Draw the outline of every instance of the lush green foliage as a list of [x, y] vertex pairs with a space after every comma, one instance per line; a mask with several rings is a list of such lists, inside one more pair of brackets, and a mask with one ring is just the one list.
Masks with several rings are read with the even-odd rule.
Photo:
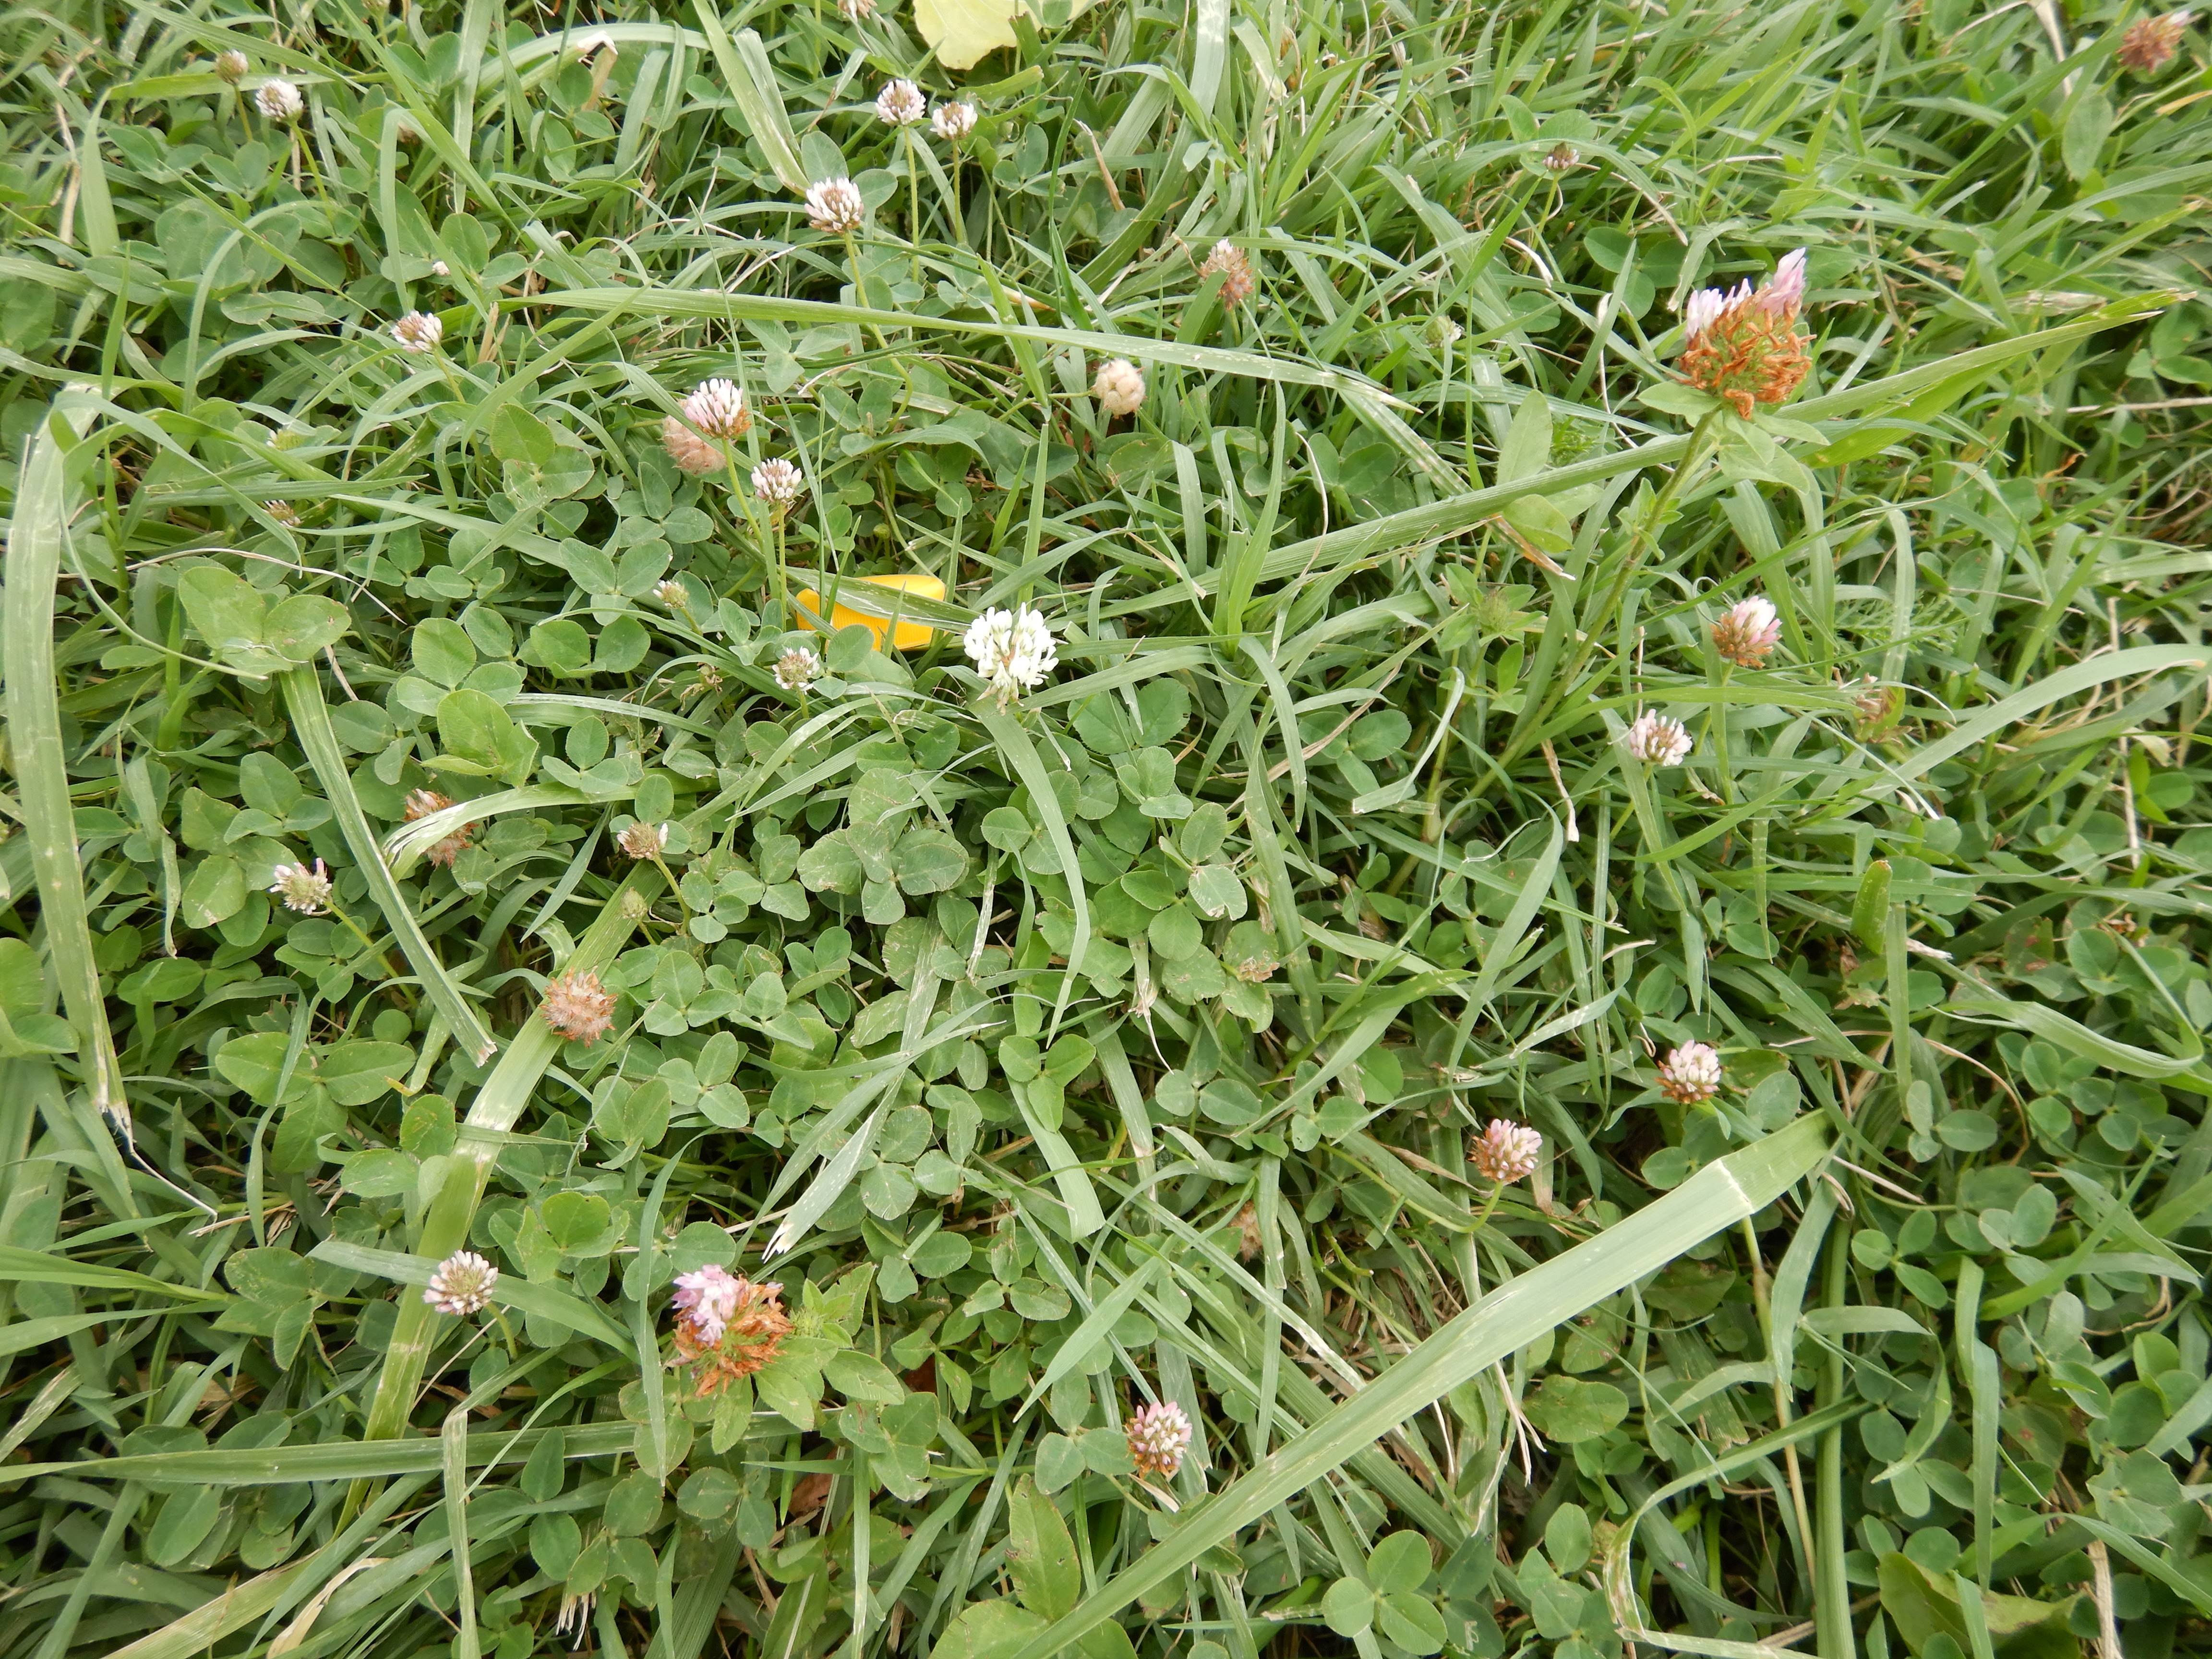
[[[2212, 1618], [2196, 1437], [2212, 1425], [2212, 1332], [2196, 1273], [2212, 1217], [2205, 804], [2203, 199], [2212, 155], [2200, 31], [2168, 65], [2122, 50], [2129, 6], [1449, 4], [1057, 0], [964, 74], [932, 62], [908, 12], [768, 3], [581, 15], [463, 4], [100, 7], [9, 12], [0, 431], [10, 453], [0, 933], [0, 1655], [884, 1654], [1158, 1656], [1753, 1653], [2164, 1656]], [[1765, 276], [1807, 247], [1809, 378], [1790, 405], [1731, 414], [1674, 374], [1688, 295]], [[713, 1265], [781, 1283], [794, 1325], [764, 1368], [709, 1392], [677, 1349], [672, 1281]], [[1057, 668], [1000, 697], [961, 651], [971, 617], [1022, 605], [1052, 624]], [[710, 376], [744, 389], [750, 428], [687, 473], [663, 426]], [[1140, 1479], [1121, 1425], [1147, 1401], [1179, 1403], [1197, 1431], [1179, 1474]], [[538, 1014], [550, 981], [591, 972], [617, 995], [609, 1036], [564, 1042]], [[490, 1308], [455, 1318], [419, 1291], [463, 1249], [500, 1268]], [[878, 118], [892, 76], [978, 109], [968, 135]], [[1493, 1117], [1542, 1132], [1528, 1179], [1491, 1182], [1468, 1155]], [[811, 228], [805, 187], [849, 175], [867, 212], [852, 234]], [[1725, 659], [1712, 625], [1764, 595], [1781, 644]], [[1648, 764], [1625, 741], [1641, 714], [1685, 723], [1687, 763]], [[1661, 1088], [1666, 1055], [1716, 1045], [1721, 1089]], [[1142, 408], [1115, 418], [1092, 387], [1113, 357], [1142, 373]], [[779, 459], [805, 477], [787, 511], [752, 477]]]

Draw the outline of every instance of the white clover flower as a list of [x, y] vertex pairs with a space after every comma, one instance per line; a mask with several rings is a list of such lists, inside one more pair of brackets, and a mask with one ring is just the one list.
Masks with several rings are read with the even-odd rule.
[[1656, 768], [1678, 765], [1689, 755], [1694, 741], [1682, 721], [1647, 711], [1638, 716], [1627, 730], [1622, 742], [1630, 753], [1638, 759]]
[[712, 378], [702, 382], [683, 400], [682, 408], [685, 420], [710, 438], [733, 439], [742, 436], [750, 429], [752, 419], [741, 388], [726, 378]]
[[271, 882], [267, 890], [281, 896], [286, 908], [303, 915], [318, 915], [328, 909], [334, 894], [334, 884], [319, 857], [311, 867], [304, 864], [274, 866]]
[[1745, 668], [1759, 667], [1772, 653], [1783, 632], [1775, 605], [1763, 597], [1754, 596], [1737, 602], [1712, 625], [1711, 636], [1717, 653], [1729, 662]]
[[1658, 1085], [1663, 1093], [1681, 1103], [1697, 1103], [1711, 1098], [1719, 1090], [1723, 1071], [1722, 1059], [1714, 1047], [1693, 1040], [1677, 1048], [1658, 1065]]
[[272, 121], [294, 119], [299, 116], [304, 106], [304, 99], [298, 87], [289, 81], [276, 78], [264, 82], [255, 94], [256, 106], [263, 116]]
[[673, 578], [667, 578], [657, 583], [653, 591], [657, 600], [672, 610], [685, 608], [688, 605], [688, 592], [682, 582]]
[[1503, 1186], [1525, 1178], [1536, 1170], [1543, 1142], [1542, 1134], [1532, 1127], [1494, 1118], [1469, 1150], [1469, 1161], [1483, 1176]]
[[708, 1264], [695, 1271], [678, 1275], [672, 1303], [680, 1311], [680, 1322], [687, 1327], [693, 1340], [703, 1348], [719, 1345], [736, 1313], [744, 1282], [718, 1265]]
[[785, 650], [777, 659], [772, 672], [780, 687], [789, 691], [803, 691], [821, 675], [823, 669], [821, 659], [814, 651], [805, 647]]
[[860, 229], [865, 219], [866, 204], [858, 189], [848, 178], [839, 177], [812, 185], [806, 191], [806, 205], [811, 226], [824, 234], [848, 234]]
[[441, 320], [435, 314], [419, 311], [410, 311], [395, 323], [391, 331], [395, 341], [402, 349], [415, 354], [428, 354], [438, 350], [442, 339], [443, 328]]
[[450, 269], [447, 262], [441, 259], [433, 261], [431, 266], [431, 274], [434, 276], [443, 279], [450, 276]]
[[684, 473], [695, 477], [705, 476], [720, 469], [726, 460], [718, 447], [692, 430], [679, 416], [665, 416], [660, 429], [664, 450]]
[[213, 71], [219, 79], [230, 85], [236, 85], [250, 70], [250, 59], [241, 52], [233, 49], [222, 52], [214, 60]]
[[1023, 603], [1014, 611], [988, 609], [972, 622], [963, 636], [963, 650], [996, 694], [1002, 710], [1023, 690], [1040, 686], [1056, 665], [1056, 645], [1049, 625], [1041, 613]]
[[288, 500], [273, 499], [264, 501], [264, 509], [274, 521], [289, 528], [297, 527], [301, 523], [301, 516], [295, 506]]
[[902, 78], [891, 80], [883, 89], [874, 103], [878, 117], [884, 124], [897, 126], [907, 126], [920, 123], [925, 118], [926, 104], [923, 94], [913, 81]]
[[665, 852], [670, 838], [672, 826], [667, 823], [653, 825], [641, 821], [632, 823], [618, 835], [617, 842], [623, 851], [633, 860], [642, 860], [657, 859]]
[[750, 481], [756, 494], [763, 501], [777, 507], [787, 507], [798, 499], [804, 489], [804, 476], [799, 468], [790, 461], [778, 458], [764, 461], [751, 470]]
[[478, 1311], [489, 1304], [491, 1291], [500, 1277], [499, 1270], [484, 1256], [463, 1249], [441, 1261], [423, 1292], [423, 1302], [441, 1312], [454, 1317], [465, 1317]]
[[976, 126], [979, 112], [975, 104], [966, 100], [954, 100], [939, 104], [932, 114], [933, 131], [939, 138], [950, 142], [956, 142], [966, 137]]
[[1178, 1472], [1194, 1437], [1189, 1418], [1178, 1403], [1164, 1401], [1141, 1408], [1129, 1419], [1125, 1430], [1131, 1457], [1139, 1474], [1170, 1479]]
[[1133, 415], [1144, 404], [1148, 392], [1141, 370], [1127, 359], [1109, 359], [1098, 369], [1092, 387], [1093, 394], [1108, 415], [1116, 416]]

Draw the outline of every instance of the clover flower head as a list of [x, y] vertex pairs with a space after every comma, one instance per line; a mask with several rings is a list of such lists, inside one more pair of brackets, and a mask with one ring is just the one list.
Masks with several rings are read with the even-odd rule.
[[926, 100], [919, 87], [911, 79], [893, 79], [884, 86], [875, 101], [876, 112], [881, 122], [894, 126], [906, 126], [918, 124], [926, 118]]
[[804, 691], [823, 672], [822, 660], [817, 653], [807, 647], [794, 647], [784, 651], [776, 659], [773, 672], [778, 685], [788, 691]]
[[2139, 77], [2148, 78], [2160, 73], [2173, 59], [2191, 16], [2186, 9], [2160, 16], [2142, 19], [2129, 26], [2115, 56], [2120, 65]]
[[1130, 1455], [1139, 1474], [1164, 1479], [1171, 1478], [1179, 1471], [1194, 1439], [1193, 1425], [1182, 1407], [1174, 1401], [1160, 1401], [1143, 1407], [1129, 1419], [1125, 1427]]
[[1753, 596], [1734, 604], [1712, 626], [1711, 635], [1717, 653], [1724, 659], [1741, 667], [1757, 668], [1773, 653], [1783, 631], [1775, 606], [1764, 597]]
[[1249, 298], [1256, 283], [1247, 256], [1226, 238], [1218, 240], [1200, 266], [1200, 276], [1221, 274], [1220, 300], [1224, 306], [1233, 307]]
[[763, 501], [778, 508], [786, 507], [798, 500], [804, 489], [804, 476], [799, 468], [788, 460], [779, 458], [763, 462], [751, 470], [750, 479], [755, 493]]
[[839, 12], [849, 21], [859, 22], [872, 19], [877, 9], [876, 0], [839, 0]]
[[1109, 416], [1133, 416], [1144, 404], [1148, 392], [1142, 373], [1130, 360], [1118, 358], [1109, 360], [1097, 369], [1091, 392]]
[[678, 1275], [672, 1300], [694, 1339], [707, 1347], [720, 1344], [736, 1310], [744, 1281], [718, 1265], [708, 1264], [695, 1271]]
[[933, 131], [939, 138], [949, 142], [957, 142], [974, 130], [980, 113], [975, 103], [963, 100], [957, 100], [939, 104], [932, 112]]
[[1731, 291], [1705, 288], [1692, 294], [1684, 312], [1684, 343], [1680, 364], [1687, 383], [1728, 403], [1738, 415], [1748, 419], [1757, 404], [1781, 404], [1796, 391], [1809, 370], [1810, 362], [1796, 325], [1805, 295], [1806, 251], [1801, 248], [1784, 256], [1773, 275], [1756, 289], [1746, 280]]
[[236, 85], [250, 70], [250, 61], [244, 52], [232, 48], [219, 53], [213, 62], [213, 71], [219, 79], [230, 85]]
[[496, 1267], [483, 1255], [463, 1249], [446, 1258], [438, 1265], [423, 1292], [423, 1303], [450, 1316], [465, 1317], [474, 1314], [489, 1304], [491, 1292], [501, 1275]]
[[1719, 1091], [1724, 1068], [1721, 1057], [1714, 1047], [1692, 1040], [1674, 1048], [1658, 1066], [1658, 1087], [1670, 1098], [1686, 1104], [1711, 1100]]
[[[405, 798], [404, 811], [405, 820], [412, 822], [453, 806], [453, 799], [441, 793], [426, 788], [416, 788]], [[426, 856], [433, 866], [451, 866], [460, 854], [472, 843], [472, 828], [466, 824], [440, 840], [428, 850]]]
[[665, 823], [656, 825], [640, 821], [625, 828], [617, 838], [623, 852], [633, 860], [643, 860], [658, 859], [665, 853], [670, 839], [672, 824]]
[[830, 234], [848, 234], [860, 229], [865, 221], [866, 204], [858, 189], [849, 178], [839, 177], [812, 185], [806, 191], [805, 202], [811, 224], [816, 230]]
[[698, 1364], [697, 1388], [702, 1397], [763, 1369], [776, 1357], [782, 1341], [794, 1328], [781, 1300], [781, 1284], [757, 1284], [711, 1264], [678, 1278], [674, 1303], [678, 1311], [674, 1333], [678, 1360]]
[[1056, 665], [1056, 645], [1049, 625], [1042, 613], [1023, 603], [1013, 611], [987, 609], [971, 623], [963, 637], [963, 649], [1005, 708], [1023, 691], [1041, 685]]
[[255, 93], [256, 107], [264, 117], [272, 121], [295, 119], [300, 115], [304, 106], [304, 99], [298, 87], [291, 82], [280, 78], [273, 78], [264, 82]]
[[617, 998], [605, 988], [597, 973], [585, 969], [556, 976], [547, 983], [539, 1012], [549, 1027], [564, 1040], [592, 1044], [611, 1030]]
[[1624, 745], [1634, 757], [1654, 768], [1678, 765], [1690, 754], [1693, 741], [1686, 727], [1678, 720], [1648, 711], [1643, 714], [1629, 726], [1623, 739]]
[[1494, 1118], [1469, 1149], [1469, 1162], [1485, 1177], [1502, 1186], [1524, 1179], [1536, 1170], [1543, 1143], [1542, 1134], [1530, 1127]]
[[264, 511], [277, 523], [289, 528], [295, 528], [301, 523], [301, 516], [295, 504], [287, 500], [272, 499], [264, 502]]
[[319, 857], [311, 867], [303, 863], [274, 866], [269, 892], [280, 896], [287, 908], [309, 916], [327, 911], [334, 894], [334, 884]]
[[742, 390], [728, 378], [712, 378], [703, 381], [683, 400], [682, 412], [691, 425], [711, 439], [733, 439], [743, 436], [750, 428], [751, 417]]
[[420, 311], [410, 311], [398, 320], [392, 327], [392, 337], [401, 349], [413, 354], [428, 354], [437, 351], [442, 340], [443, 326], [441, 319], [434, 314]]
[[694, 477], [713, 473], [724, 465], [724, 454], [715, 444], [693, 430], [682, 418], [672, 415], [665, 417], [660, 428], [663, 450], [681, 471]]

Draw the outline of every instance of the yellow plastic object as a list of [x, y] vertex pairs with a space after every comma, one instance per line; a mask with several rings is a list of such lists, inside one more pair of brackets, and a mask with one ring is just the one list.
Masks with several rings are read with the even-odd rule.
[[[936, 630], [927, 623], [901, 618], [894, 624], [838, 604], [832, 609], [830, 618], [831, 631], [856, 625], [869, 629], [878, 649], [883, 648], [886, 631], [890, 631], [894, 647], [903, 652], [923, 648], [931, 642]], [[946, 592], [942, 580], [928, 574], [914, 574], [871, 576], [856, 579], [869, 585], [912, 593], [927, 600], [943, 602]], [[801, 590], [797, 596], [799, 605], [818, 618], [823, 604], [818, 593], [811, 588]], [[801, 617], [811, 625], [811, 617]]]

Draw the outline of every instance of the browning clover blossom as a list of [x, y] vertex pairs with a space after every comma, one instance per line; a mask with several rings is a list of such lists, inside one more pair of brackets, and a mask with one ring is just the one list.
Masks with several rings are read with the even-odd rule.
[[911, 79], [893, 79], [884, 86], [874, 103], [878, 120], [887, 125], [902, 127], [915, 125], [925, 119], [926, 100], [919, 87]]
[[1711, 627], [1711, 636], [1717, 653], [1725, 660], [1740, 667], [1756, 668], [1763, 665], [1779, 642], [1782, 629], [1775, 606], [1764, 597], [1756, 596], [1742, 599], [1732, 606]]
[[1048, 623], [1040, 612], [1023, 603], [1014, 610], [987, 609], [971, 623], [963, 637], [963, 650], [997, 696], [1000, 709], [1006, 709], [1021, 691], [1040, 686], [1056, 665], [1056, 645]]
[[2141, 19], [2129, 27], [2115, 55], [2119, 64], [2140, 78], [2157, 76], [2172, 61], [2191, 16], [2190, 10], [2182, 9], [2160, 16]]
[[228, 85], [236, 86], [250, 70], [250, 61], [244, 52], [233, 49], [220, 52], [213, 61], [213, 71], [219, 79]]
[[1244, 253], [1226, 239], [1218, 240], [1199, 268], [1201, 277], [1219, 273], [1223, 278], [1218, 295], [1224, 306], [1234, 307], [1250, 297], [1256, 283], [1248, 258]]
[[[423, 787], [411, 791], [405, 799], [404, 809], [405, 819], [410, 823], [454, 805], [453, 799], [441, 793]], [[451, 866], [460, 854], [472, 843], [472, 828], [465, 824], [434, 844], [425, 855], [433, 866]]]
[[858, 189], [848, 178], [839, 177], [810, 185], [805, 197], [811, 225], [820, 233], [848, 235], [860, 229], [865, 221], [866, 204]]
[[756, 495], [775, 508], [784, 509], [797, 501], [804, 488], [804, 477], [799, 469], [787, 459], [773, 459], [757, 465], [750, 472], [750, 481]]
[[539, 1012], [548, 1026], [564, 1040], [591, 1045], [611, 1030], [617, 998], [606, 989], [595, 971], [573, 971], [548, 981]]
[[656, 825], [637, 821], [622, 830], [617, 838], [622, 851], [633, 860], [659, 860], [666, 849], [672, 828], [671, 824], [665, 823]]
[[751, 426], [751, 417], [743, 392], [733, 381], [725, 378], [712, 378], [702, 382], [682, 403], [682, 413], [690, 424], [708, 438], [729, 440], [744, 436]]
[[949, 142], [957, 142], [969, 134], [977, 124], [979, 112], [976, 105], [968, 100], [954, 100], [939, 104], [932, 113], [933, 131], [939, 138]]
[[1145, 403], [1148, 388], [1141, 372], [1130, 360], [1116, 358], [1104, 362], [1097, 372], [1092, 388], [1094, 397], [1109, 416], [1133, 416]]
[[774, 1360], [793, 1325], [781, 1302], [780, 1283], [756, 1284], [713, 1263], [678, 1277], [673, 1303], [678, 1312], [674, 1325], [674, 1345], [678, 1364], [698, 1364], [697, 1390], [702, 1396], [711, 1395], [732, 1382], [753, 1375]]
[[1530, 1127], [1494, 1118], [1469, 1149], [1468, 1160], [1480, 1175], [1502, 1187], [1526, 1178], [1536, 1170], [1543, 1143], [1542, 1134]]
[[849, 21], [863, 21], [871, 19], [877, 9], [876, 0], [839, 0], [839, 11]]
[[1723, 1072], [1722, 1059], [1714, 1047], [1692, 1040], [1674, 1048], [1658, 1066], [1658, 1087], [1668, 1097], [1684, 1104], [1697, 1103], [1710, 1100], [1718, 1092]]
[[664, 417], [661, 427], [662, 448], [680, 470], [691, 477], [702, 477], [717, 471], [724, 463], [724, 457], [717, 446], [691, 429], [682, 418], [673, 415]]
[[264, 509], [276, 522], [289, 528], [297, 528], [301, 522], [300, 514], [295, 506], [288, 500], [272, 499], [264, 502]]
[[280, 896], [287, 908], [311, 916], [328, 911], [334, 895], [334, 884], [319, 857], [311, 868], [304, 864], [281, 864], [274, 866], [269, 892]]
[[782, 652], [775, 663], [773, 672], [778, 685], [787, 691], [802, 692], [823, 672], [822, 660], [817, 653], [807, 647], [793, 647]]
[[1621, 739], [1631, 755], [1653, 768], [1679, 765], [1689, 755], [1694, 741], [1682, 721], [1649, 711], [1639, 714]]
[[1145, 1406], [1130, 1418], [1125, 1428], [1129, 1452], [1139, 1475], [1168, 1479], [1177, 1474], [1194, 1438], [1193, 1426], [1182, 1407], [1172, 1401], [1162, 1401]]
[[1748, 419], [1757, 404], [1778, 404], [1787, 400], [1804, 379], [1811, 365], [1796, 325], [1805, 292], [1806, 251], [1800, 248], [1784, 257], [1772, 276], [1754, 291], [1747, 280], [1729, 293], [1717, 288], [1694, 292], [1686, 307], [1680, 367], [1687, 383], [1726, 402], [1739, 416]]
[[256, 107], [264, 117], [272, 121], [292, 120], [300, 115], [304, 106], [303, 96], [296, 84], [284, 79], [273, 78], [264, 82], [255, 94]]
[[453, 1317], [466, 1317], [477, 1312], [489, 1304], [491, 1291], [500, 1278], [499, 1269], [483, 1255], [462, 1249], [443, 1260], [434, 1271], [422, 1294], [423, 1303]]
[[419, 311], [410, 311], [392, 326], [392, 336], [403, 350], [417, 355], [436, 352], [441, 343], [443, 331], [442, 322], [436, 315]]

